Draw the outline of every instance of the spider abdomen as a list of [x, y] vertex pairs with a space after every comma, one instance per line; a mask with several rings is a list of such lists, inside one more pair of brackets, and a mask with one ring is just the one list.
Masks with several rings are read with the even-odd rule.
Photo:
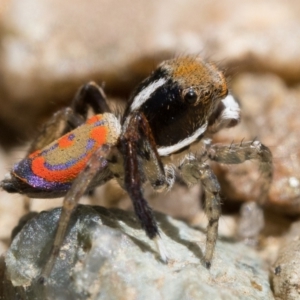
[[73, 181], [84, 168], [93, 153], [103, 144], [115, 144], [120, 133], [120, 127], [119, 122], [113, 114], [107, 113], [94, 116], [87, 120], [82, 126], [78, 127], [47, 146], [30, 154], [13, 167], [11, 174], [12, 180], [15, 184], [17, 190], [19, 182], [22, 186], [22, 191], [26, 190], [24, 186], [36, 190], [39, 194], [43, 191], [51, 192], [68, 191]]

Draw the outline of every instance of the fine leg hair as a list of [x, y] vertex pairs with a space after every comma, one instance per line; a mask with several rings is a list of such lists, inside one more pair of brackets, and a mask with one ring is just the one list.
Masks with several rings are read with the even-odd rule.
[[71, 188], [68, 192], [64, 199], [63, 205], [53, 245], [51, 251], [50, 257], [41, 273], [40, 282], [43, 283], [46, 277], [47, 279], [51, 272], [63, 241], [64, 240], [66, 231], [72, 214], [76, 208], [79, 201], [89, 186], [96, 174], [100, 172], [106, 168], [108, 164], [106, 158], [110, 152], [111, 146], [104, 144], [94, 153], [87, 164], [85, 168], [74, 181]]
[[[130, 197], [133, 203], [134, 209], [137, 216], [142, 227], [145, 231], [149, 238], [153, 239], [159, 236], [159, 230], [151, 208], [149, 206], [143, 195], [142, 189], [142, 185], [145, 179], [145, 176], [149, 175], [142, 164], [144, 160], [148, 160], [149, 163], [152, 162], [152, 166], [156, 172], [156, 181], [152, 178], [150, 179], [151, 183], [155, 185], [155, 181], [159, 182], [159, 186], [165, 184], [164, 168], [157, 152], [152, 134], [147, 121], [143, 114], [139, 113], [135, 113], [130, 120], [126, 130], [121, 137], [120, 143], [121, 148], [120, 150], [123, 156], [124, 162], [124, 168], [125, 172], [124, 177], [124, 186]], [[150, 141], [142, 144], [140, 142], [146, 140]]]
[[202, 185], [204, 189], [205, 197], [205, 210], [208, 220], [207, 230], [206, 237], [206, 247], [204, 259], [206, 267], [210, 268], [213, 255], [218, 234], [218, 226], [219, 220], [221, 213], [221, 202], [219, 192], [220, 194], [220, 186], [216, 177], [208, 165], [204, 165], [200, 170], [201, 177], [200, 178]]
[[[207, 267], [210, 267], [211, 261], [213, 254], [217, 237], [218, 223], [221, 211], [219, 194], [220, 188], [218, 181], [209, 166], [205, 164], [201, 165], [200, 163], [203, 159], [203, 157], [195, 158], [190, 155], [182, 163], [180, 167], [183, 178], [188, 182], [194, 183], [198, 179], [200, 180], [203, 186], [205, 195], [205, 211], [208, 218], [207, 235], [205, 258], [205, 263]], [[272, 155], [269, 149], [258, 141], [253, 141], [237, 144], [233, 144], [229, 146], [216, 145], [208, 146], [208, 150], [207, 154], [210, 159], [221, 163], [232, 164], [238, 164], [251, 159], [257, 159], [259, 162], [261, 174], [262, 174], [263, 182], [261, 189], [261, 196], [259, 200], [259, 204], [263, 204], [267, 196], [272, 177]]]
[[238, 164], [246, 161], [247, 160], [255, 159], [259, 161], [259, 169], [261, 173], [261, 180], [262, 182], [260, 198], [258, 202], [261, 206], [265, 203], [271, 183], [273, 172], [272, 159], [272, 155], [270, 150], [260, 142], [256, 140], [248, 142], [242, 142], [238, 144], [233, 144], [229, 146], [224, 146], [215, 144], [210, 147], [208, 151], [208, 155], [211, 160], [222, 163], [227, 164]]
[[209, 149], [208, 156], [215, 161], [227, 164], [236, 164], [241, 163], [247, 160], [256, 159], [259, 163], [259, 169], [261, 173], [260, 180], [261, 184], [260, 189], [260, 195], [257, 200], [243, 204], [241, 208], [241, 218], [239, 223], [238, 232], [240, 237], [249, 244], [255, 245], [258, 241], [258, 237], [264, 225], [264, 220], [262, 207], [267, 199], [268, 193], [272, 178], [273, 171], [271, 151], [265, 146], [258, 141], [255, 140], [250, 142], [243, 142], [239, 144], [233, 144], [229, 146], [214, 145]]
[[213, 255], [218, 234], [218, 226], [219, 218], [221, 214], [220, 195], [220, 186], [216, 177], [209, 165], [201, 163], [201, 159], [197, 160], [193, 155], [187, 155], [179, 167], [183, 180], [190, 184], [194, 184], [200, 181], [203, 187], [205, 198], [205, 212], [207, 216], [208, 220], [206, 239], [206, 248], [204, 256], [204, 262], [206, 267], [210, 268]]
[[85, 122], [87, 118], [88, 108], [91, 107], [95, 114], [99, 114], [107, 112], [110, 112], [103, 89], [93, 82], [90, 82], [80, 87], [78, 91], [72, 100], [71, 107], [64, 108], [56, 112], [53, 116], [43, 127], [41, 131], [31, 145], [28, 151], [28, 155], [36, 150], [41, 149], [48, 145], [68, 132], [81, 125]]

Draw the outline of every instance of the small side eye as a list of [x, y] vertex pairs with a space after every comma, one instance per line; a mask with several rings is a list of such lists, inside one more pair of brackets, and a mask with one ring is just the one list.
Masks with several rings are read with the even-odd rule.
[[195, 88], [190, 87], [186, 92], [184, 95], [184, 100], [189, 104], [195, 104], [197, 102], [198, 96], [195, 90], [193, 89]]
[[205, 90], [203, 93], [203, 97], [206, 99], [208, 99], [211, 95], [211, 90], [207, 89], [209, 90]]
[[211, 98], [212, 94], [212, 90], [209, 88], [205, 89], [201, 92], [201, 98], [204, 100], [209, 100]]

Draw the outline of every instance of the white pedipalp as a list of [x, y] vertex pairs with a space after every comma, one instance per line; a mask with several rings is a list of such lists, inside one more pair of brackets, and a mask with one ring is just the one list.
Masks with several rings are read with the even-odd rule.
[[225, 98], [221, 100], [220, 104], [217, 108], [217, 110], [221, 109], [221, 111], [210, 124], [208, 130], [209, 133], [215, 133], [225, 128], [229, 128], [239, 123], [241, 117], [240, 114], [240, 108], [239, 104], [231, 94], [230, 94], [225, 97]]
[[228, 96], [227, 96], [222, 100], [221, 100], [225, 107], [221, 115], [221, 119], [230, 119], [239, 120], [240, 118], [240, 107], [238, 103], [235, 99], [230, 93]]

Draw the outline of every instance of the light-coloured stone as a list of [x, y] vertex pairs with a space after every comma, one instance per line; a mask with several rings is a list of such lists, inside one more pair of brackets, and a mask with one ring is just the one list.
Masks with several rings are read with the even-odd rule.
[[291, 300], [300, 299], [300, 271], [299, 267], [300, 261], [300, 255], [299, 251], [300, 243], [300, 221], [293, 223], [289, 232], [286, 236], [285, 239], [281, 245], [279, 252], [278, 257], [271, 270], [270, 275], [271, 280], [275, 298], [279, 300]]
[[201, 229], [195, 229], [182, 222], [162, 214], [156, 214], [161, 230], [161, 238], [170, 258], [167, 264], [161, 262], [154, 243], [148, 239], [138, 224], [133, 214], [115, 209], [108, 210], [101, 207], [80, 206], [72, 219], [71, 226], [50, 278], [47, 279], [46, 288], [37, 283], [40, 268], [46, 261], [53, 237], [60, 210], [56, 209], [50, 212], [40, 214], [29, 222], [14, 240], [6, 255], [5, 261], [7, 268], [6, 273], [14, 285], [20, 289], [31, 299], [38, 298], [43, 299], [47, 296], [52, 299], [212, 299], [273, 299], [268, 280], [268, 273], [265, 265], [254, 251], [240, 243], [222, 241], [222, 236], [218, 241], [212, 266], [209, 271], [201, 264], [205, 242], [205, 235]]

